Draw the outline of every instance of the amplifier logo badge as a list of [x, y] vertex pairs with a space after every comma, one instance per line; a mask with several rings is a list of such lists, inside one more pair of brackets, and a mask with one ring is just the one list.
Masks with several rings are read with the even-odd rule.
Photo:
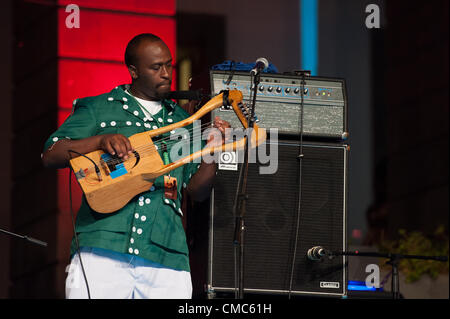
[[219, 165], [218, 169], [221, 170], [230, 170], [237, 171], [238, 169], [237, 152], [222, 152], [220, 155], [219, 161]]
[[340, 283], [338, 282], [320, 282], [320, 288], [328, 288], [339, 289], [340, 285]]

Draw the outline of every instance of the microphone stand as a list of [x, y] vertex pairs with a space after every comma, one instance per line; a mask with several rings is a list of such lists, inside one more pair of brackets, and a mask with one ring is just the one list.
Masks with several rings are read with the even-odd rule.
[[[239, 269], [237, 270], [235, 264], [235, 285], [237, 289], [235, 292], [235, 299], [244, 299], [244, 248], [245, 226], [244, 217], [246, 210], [246, 202], [248, 198], [247, 189], [248, 167], [249, 161], [248, 157], [249, 145], [251, 139], [248, 133], [244, 149], [244, 160], [240, 170], [238, 183], [234, 201], [233, 216], [235, 216], [234, 246], [235, 260], [238, 255], [238, 258]], [[257, 88], [260, 82], [260, 72], [257, 72], [253, 77], [253, 95], [251, 107], [247, 121], [249, 130], [247, 131], [250, 133], [254, 125], [254, 119], [257, 90]], [[239, 216], [237, 213], [239, 208]], [[250, 86], [250, 93], [252, 89]]]
[[390, 260], [386, 263], [392, 265], [392, 280], [391, 284], [392, 298], [395, 299], [400, 299], [399, 276], [398, 266], [401, 259], [413, 259], [432, 260], [444, 262], [448, 260], [447, 256], [430, 256], [412, 255], [408, 255], [388, 253], [362, 252], [357, 251], [353, 252], [329, 252], [329, 258], [332, 258], [336, 256], [350, 256], [371, 257], [375, 257], [386, 258]]
[[23, 239], [24, 239], [35, 244], [45, 247], [47, 247], [47, 243], [37, 239], [27, 236], [21, 235], [11, 232], [5, 230], [1, 228], [0, 227], [0, 232], [3, 233], [7, 234], [11, 236], [17, 237]]

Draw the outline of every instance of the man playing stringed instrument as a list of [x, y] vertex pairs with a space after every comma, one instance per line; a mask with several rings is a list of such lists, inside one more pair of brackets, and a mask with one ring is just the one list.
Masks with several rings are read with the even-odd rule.
[[[191, 298], [192, 288], [187, 243], [182, 223], [181, 196], [182, 188], [186, 188], [192, 200], [203, 201], [209, 196], [216, 171], [216, 163], [200, 163], [189, 163], [155, 179], [151, 188], [137, 195], [122, 208], [109, 214], [98, 213], [89, 206], [84, 195], [76, 222], [76, 232], [71, 247], [71, 262], [66, 281], [66, 298]], [[101, 159], [111, 171], [110, 176], [124, 174], [122, 163], [134, 158], [137, 163], [145, 150], [136, 150], [128, 138], [135, 134], [153, 130], [184, 120], [190, 116], [182, 108], [163, 97], [170, 91], [172, 78], [172, 56], [166, 44], [158, 37], [152, 34], [142, 34], [133, 38], [126, 47], [125, 61], [132, 79], [131, 85], [122, 85], [105, 94], [75, 100], [72, 113], [56, 132], [51, 135], [45, 144], [42, 159], [44, 166], [55, 168], [67, 167], [71, 158], [98, 150], [102, 150], [106, 156]], [[170, 150], [174, 143], [170, 136], [177, 132], [171, 131], [160, 136], [153, 143], [164, 162], [169, 159]], [[223, 135], [230, 124], [216, 117], [213, 124]], [[208, 139], [208, 145], [220, 145], [224, 142], [212, 137]], [[85, 172], [76, 172], [78, 179], [83, 178]], [[109, 194], [112, 201], [116, 194]], [[110, 166], [112, 161], [120, 165]]]

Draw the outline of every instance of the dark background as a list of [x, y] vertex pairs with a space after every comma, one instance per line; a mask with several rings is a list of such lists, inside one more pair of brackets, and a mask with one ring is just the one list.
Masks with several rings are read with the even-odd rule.
[[[418, 1], [401, 1], [319, 0], [319, 76], [345, 78], [347, 85], [349, 105], [350, 147], [348, 226], [350, 244], [375, 245], [381, 237], [395, 238], [400, 228], [431, 233], [440, 225], [444, 225], [448, 233], [448, 6], [448, 0]], [[36, 105], [33, 109], [22, 104], [33, 103], [33, 83], [19, 83], [15, 80], [21, 71], [22, 62], [16, 54], [18, 34], [29, 16], [45, 16], [47, 8], [36, 10], [37, 6], [23, 6], [20, 12], [15, 11], [13, 4], [21, 1], [2, 1], [0, 15], [2, 47], [0, 59], [2, 67], [0, 90], [3, 112], [0, 125], [2, 144], [0, 227], [52, 242], [61, 240], [56, 208], [57, 194], [55, 174], [39, 166], [41, 148], [49, 133], [56, 128], [56, 105]], [[203, 73], [212, 65], [227, 59], [250, 62], [263, 55], [282, 72], [300, 69], [300, 44], [299, 1], [235, 1], [179, 0], [177, 4], [177, 59], [191, 59], [193, 76]], [[64, 296], [64, 269], [68, 262], [55, 245], [46, 250], [0, 234], [0, 298], [60, 298]], [[365, 25], [365, 7], [371, 3], [379, 4], [382, 16], [380, 29], [367, 29]], [[56, 27], [43, 34], [32, 34], [40, 43], [56, 46]], [[56, 88], [56, 78], [52, 78], [50, 69], [50, 76], [39, 79]], [[33, 130], [26, 129], [24, 124], [38, 122]], [[23, 169], [29, 162], [31, 169]]]

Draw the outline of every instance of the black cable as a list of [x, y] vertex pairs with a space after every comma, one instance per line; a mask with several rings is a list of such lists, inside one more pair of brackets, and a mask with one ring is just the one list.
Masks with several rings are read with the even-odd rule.
[[235, 71], [234, 64], [235, 66], [235, 62], [233, 59], [230, 64], [229, 75], [229, 76], [226, 82], [225, 81], [225, 85], [229, 85], [234, 75]]
[[[76, 230], [75, 221], [72, 204], [72, 196], [71, 179], [73, 171], [69, 166], [70, 171], [69, 174], [69, 194], [70, 210], [71, 216], [74, 235], [76, 244], [77, 254], [79, 258], [80, 263], [83, 275], [87, 290], [88, 298], [89, 299], [91, 299], [90, 291], [89, 287], [88, 282], [84, 268], [80, 252], [80, 249], [78, 237]], [[99, 171], [97, 172], [98, 167], [94, 161], [88, 157], [78, 152], [72, 150], [68, 150], [69, 154], [69, 158], [71, 152], [78, 154], [88, 159], [93, 162], [96, 168], [97, 176], [99, 173]]]
[[95, 161], [83, 154], [76, 151], [70, 150], [68, 150], [69, 154], [70, 159], [71, 158], [70, 154], [71, 152], [83, 157], [87, 159], [92, 162], [95, 168], [95, 171], [99, 179], [99, 181], [102, 181], [101, 172], [98, 166], [95, 162]]
[[[236, 216], [238, 216], [238, 212], [239, 194], [241, 190], [240, 186], [241, 186], [243, 176], [244, 168], [243, 162], [239, 170], [239, 175], [235, 194], [234, 198], [233, 213], [233, 217], [235, 220], [235, 228], [234, 243], [233, 241], [234, 247], [234, 270], [235, 292], [235, 298], [238, 299], [239, 283], [241, 278], [240, 277], [238, 265], [238, 255], [240, 264], [240, 254], [238, 253], [239, 243], [237, 239], [242, 240], [238, 234], [239, 231], [240, 233], [241, 219]], [[244, 148], [245, 152], [247, 150]]]
[[301, 81], [301, 85], [300, 90], [301, 88], [300, 117], [300, 142], [299, 149], [300, 147], [299, 153], [300, 153], [298, 157], [299, 161], [299, 183], [298, 204], [297, 213], [296, 228], [294, 246], [291, 268], [288, 297], [290, 300], [291, 296], [293, 280], [297, 250], [301, 211], [302, 185], [302, 167], [304, 155], [303, 152], [303, 114], [304, 104], [305, 80], [305, 74], [303, 71]]
[[[237, 213], [238, 203], [240, 188], [243, 172], [243, 164], [239, 171], [239, 176], [235, 195], [234, 200], [233, 214], [234, 214], [233, 218], [235, 219], [235, 233], [233, 243], [234, 247], [233, 252], [234, 268], [235, 296], [237, 300], [238, 294], [238, 288], [239, 284], [238, 283], [239, 279], [237, 262], [238, 263], [238, 254], [237, 250], [239, 247], [237, 239], [237, 234], [240, 223], [237, 218]], [[234, 75], [235, 71], [234, 64], [235, 66], [235, 62], [233, 59], [230, 64], [229, 75], [225, 85], [229, 85]], [[229, 90], [220, 92], [224, 94], [224, 104], [226, 103], [225, 107], [229, 106], [228, 96]]]
[[[233, 252], [234, 264], [234, 268], [235, 298], [238, 299], [239, 297], [239, 282], [241, 281], [239, 269], [238, 264], [238, 255], [239, 257], [239, 265], [241, 262], [240, 257], [240, 253], [238, 253], [238, 248], [240, 248], [240, 241], [243, 239], [239, 236], [241, 225], [241, 215], [238, 219], [238, 205], [240, 197], [241, 186], [244, 170], [244, 164], [243, 162], [239, 170], [239, 175], [235, 194], [234, 198], [233, 213], [233, 217], [235, 221], [234, 242], [233, 240], [234, 247]], [[247, 149], [245, 146], [244, 151], [244, 158], [246, 155]], [[253, 76], [251, 73], [251, 77], [250, 84], [253, 80]], [[252, 93], [251, 90], [251, 83], [250, 86], [250, 98]], [[248, 142], [246, 141], [246, 147]]]
[[[243, 205], [242, 201], [246, 201], [248, 198], [245, 192], [247, 187], [246, 182], [248, 171], [248, 158], [250, 149], [249, 144], [252, 140], [248, 135], [244, 149], [244, 161], [241, 166], [239, 171], [238, 186], [235, 193], [233, 211], [235, 222], [234, 249], [234, 268], [235, 290], [235, 295], [236, 299], [243, 298], [243, 277], [244, 270], [243, 270], [245, 261], [243, 259], [243, 245], [245, 228], [243, 215], [241, 214], [237, 217], [238, 211], [237, 213], [238, 208], [242, 210], [241, 206], [237, 207], [239, 202]], [[253, 103], [248, 107], [247, 124], [247, 129], [253, 129], [253, 124], [254, 110], [256, 101], [257, 87], [259, 83], [259, 74], [254, 76], [251, 72], [250, 81], [250, 100]], [[237, 266], [237, 249], [240, 248], [239, 253], [239, 270]], [[241, 186], [244, 192], [243, 194], [239, 194], [241, 190]], [[244, 177], [245, 185], [241, 185], [243, 179]], [[242, 288], [242, 291], [237, 287]], [[245, 177], [244, 174], [244, 169], [245, 171]]]

